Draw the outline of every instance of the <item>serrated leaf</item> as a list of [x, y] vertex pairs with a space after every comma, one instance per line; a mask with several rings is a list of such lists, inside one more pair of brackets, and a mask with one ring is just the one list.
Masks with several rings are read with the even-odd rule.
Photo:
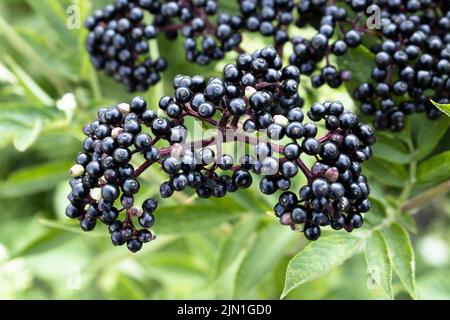
[[327, 236], [323, 236], [316, 241], [309, 244], [301, 251], [291, 259], [287, 267], [285, 285], [281, 298], [283, 298], [292, 290], [305, 283], [323, 276], [343, 263], [353, 255], [364, 240], [348, 234], [340, 233]]
[[374, 283], [374, 285], [380, 287], [389, 299], [393, 299], [392, 282], [392, 260], [385, 238], [379, 231], [375, 231], [367, 240], [365, 246], [365, 253], [368, 269], [371, 279]]
[[253, 218], [248, 219], [244, 219], [235, 226], [225, 240], [221, 247], [218, 261], [216, 274], [221, 275], [234, 261], [241, 250], [245, 247], [258, 224], [260, 220]]
[[235, 298], [241, 298], [258, 287], [264, 279], [277, 265], [285, 253], [285, 249], [287, 245], [293, 238], [293, 233], [288, 232], [278, 225], [271, 225], [261, 231], [246, 255], [243, 260], [238, 271], [235, 282]]
[[425, 121], [421, 118], [416, 118], [416, 130], [418, 130], [416, 147], [417, 151], [416, 159], [419, 160], [423, 159], [429, 155], [437, 146], [448, 129], [450, 125], [450, 120], [446, 117], [442, 117], [436, 121]]
[[393, 268], [404, 286], [413, 299], [417, 299], [417, 296], [415, 284], [415, 260], [414, 251], [407, 231], [401, 225], [394, 223], [387, 229], [383, 233], [387, 242], [388, 248], [392, 255]]
[[155, 225], [154, 230], [158, 233], [167, 234], [180, 233], [203, 232], [206, 230], [218, 227], [221, 224], [228, 221], [234, 220], [246, 213], [246, 209], [235, 204], [232, 205], [216, 198], [216, 202], [208, 201], [196, 204], [159, 207], [156, 216], [157, 222]]
[[418, 166], [417, 173], [417, 183], [420, 184], [437, 183], [445, 180], [450, 177], [450, 151], [446, 151], [435, 156], [423, 162]]
[[436, 102], [432, 100], [431, 99], [431, 103], [444, 113], [448, 117], [450, 117], [450, 104], [441, 104]]

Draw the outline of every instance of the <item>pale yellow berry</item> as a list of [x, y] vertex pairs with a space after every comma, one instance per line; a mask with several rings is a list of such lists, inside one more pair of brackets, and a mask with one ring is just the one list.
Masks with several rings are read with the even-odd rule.
[[85, 171], [84, 167], [78, 164], [77, 164], [73, 166], [72, 166], [70, 170], [69, 169], [69, 174], [73, 177], [79, 177], [83, 175]]
[[117, 107], [122, 114], [125, 115], [129, 113], [130, 113], [130, 105], [126, 103], [121, 103], [117, 105]]
[[101, 188], [95, 188], [90, 191], [90, 196], [93, 200], [98, 201], [102, 198], [102, 192]]

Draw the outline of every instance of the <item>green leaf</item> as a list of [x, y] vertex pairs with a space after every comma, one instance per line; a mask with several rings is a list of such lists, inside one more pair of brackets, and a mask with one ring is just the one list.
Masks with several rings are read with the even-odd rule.
[[377, 158], [383, 159], [383, 160], [399, 164], [406, 164], [410, 163], [411, 159], [411, 155], [408, 151], [406, 147], [403, 143], [399, 141], [397, 137], [393, 137], [386, 135], [381, 134], [383, 133], [378, 133], [377, 138], [377, 143], [373, 147], [373, 151]]
[[383, 233], [387, 242], [388, 248], [392, 255], [393, 268], [404, 286], [413, 299], [417, 299], [417, 296], [415, 284], [415, 260], [414, 251], [407, 231], [400, 224], [394, 223], [387, 229]]
[[17, 170], [10, 175], [7, 180], [0, 181], [0, 198], [7, 198], [24, 197], [24, 196], [46, 191], [53, 189], [58, 183], [67, 178], [67, 172], [71, 165], [70, 162], [61, 161], [57, 162], [53, 162], [30, 166]]
[[43, 125], [43, 124], [42, 120], [38, 118], [33, 121], [33, 127], [29, 128], [23, 130], [17, 131], [13, 139], [13, 144], [15, 148], [19, 151], [23, 152], [29, 148], [36, 140], [41, 132]]
[[62, 43], [67, 44], [73, 44], [75, 39], [74, 34], [67, 28], [66, 21], [68, 17], [63, 6], [60, 2], [52, 0], [40, 0], [39, 2], [31, 0], [26, 0], [27, 4], [35, 11], [36, 15], [40, 16], [45, 24], [50, 33], [57, 33], [59, 39]]
[[283, 298], [292, 290], [305, 283], [323, 276], [329, 273], [329, 272], [343, 263], [353, 255], [364, 240], [348, 234], [340, 233], [327, 236], [323, 236], [316, 241], [309, 244], [301, 251], [291, 259], [287, 267], [285, 285], [281, 298]]
[[445, 180], [450, 177], [450, 151], [446, 151], [435, 156], [423, 162], [418, 166], [417, 175], [417, 184], [437, 183]]
[[389, 299], [393, 299], [392, 282], [392, 259], [383, 235], [379, 231], [375, 231], [372, 235], [366, 242], [365, 251], [366, 260], [371, 279], [373, 280], [375, 285], [383, 289], [383, 291]]
[[415, 122], [414, 126], [418, 132], [417, 137], [416, 147], [417, 151], [416, 159], [419, 160], [423, 159], [429, 155], [436, 147], [445, 134], [450, 125], [450, 120], [446, 117], [442, 117], [436, 121], [425, 121], [420, 117], [414, 117]]
[[257, 226], [260, 220], [252, 217], [248, 219], [243, 219], [239, 224], [235, 226], [225, 240], [221, 247], [217, 267], [216, 275], [221, 275], [235, 260], [238, 255], [248, 242]]
[[0, 109], [0, 134], [3, 138], [0, 143], [0, 147], [3, 147], [11, 143], [13, 143], [16, 149], [23, 152], [33, 144], [39, 136], [43, 129], [55, 124], [58, 119], [62, 119], [63, 113], [55, 109], [37, 105], [31, 107], [29, 102], [17, 102], [15, 103], [4, 103]]
[[26, 91], [28, 93], [28, 97], [35, 97], [37, 103], [47, 106], [53, 106], [54, 102], [44, 90], [33, 80], [31, 76], [16, 63], [8, 54], [5, 58], [5, 61], [8, 65], [19, 81], [22, 86]]
[[7, 21], [0, 15], [0, 35], [21, 55], [33, 63], [41, 74], [45, 76], [55, 87], [61, 94], [67, 91], [68, 85], [59, 75], [52, 67], [51, 63], [44, 60], [41, 55], [32, 48]]
[[398, 187], [404, 187], [404, 181], [408, 180], [408, 175], [404, 166], [397, 164], [388, 162], [383, 159], [379, 159], [376, 156], [364, 164], [365, 171], [370, 173], [373, 178], [378, 180], [382, 183], [389, 186]]
[[273, 225], [269, 226], [261, 231], [246, 255], [238, 271], [235, 282], [235, 297], [240, 298], [244, 297], [250, 292], [255, 289], [261, 284], [265, 277], [271, 273], [277, 265], [285, 253], [285, 248], [292, 239], [294, 235], [283, 228], [279, 225]]
[[432, 100], [431, 101], [434, 106], [435, 106], [444, 113], [448, 117], [450, 117], [450, 104], [441, 104], [436, 102]]
[[246, 212], [245, 208], [235, 205], [226, 204], [223, 200], [213, 202], [209, 201], [188, 205], [167, 206], [158, 208], [158, 212], [156, 218], [158, 222], [155, 225], [154, 229], [157, 233], [168, 234], [174, 233], [178, 234], [182, 233], [203, 232], [208, 229], [217, 228], [222, 223], [236, 219]]

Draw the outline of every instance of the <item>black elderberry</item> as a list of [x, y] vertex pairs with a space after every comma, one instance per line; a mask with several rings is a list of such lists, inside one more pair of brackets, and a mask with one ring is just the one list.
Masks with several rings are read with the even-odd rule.
[[290, 138], [294, 139], [298, 139], [304, 136], [305, 131], [305, 127], [299, 122], [290, 122], [286, 129], [286, 135]]
[[138, 220], [140, 225], [144, 228], [150, 228], [154, 225], [155, 221], [155, 219], [152, 213], [148, 212], [144, 212], [139, 218]]
[[240, 169], [242, 170], [238, 170], [233, 173], [232, 178], [233, 182], [240, 188], [249, 188], [253, 181], [251, 174], [246, 170]]
[[231, 100], [229, 104], [230, 112], [234, 115], [235, 115], [239, 116], [244, 114], [246, 110], [246, 105], [244, 100], [240, 98], [236, 98], [232, 100]]
[[180, 161], [176, 158], [172, 157], [168, 157], [170, 158], [165, 159], [162, 164], [162, 167], [165, 172], [172, 175], [178, 173], [181, 169], [181, 165]]
[[321, 232], [320, 227], [314, 224], [309, 224], [311, 225], [305, 225], [304, 231], [305, 237], [309, 240], [315, 241], [316, 240], [320, 237]]
[[174, 190], [173, 189], [167, 181], [160, 186], [160, 193], [162, 198], [169, 198], [174, 192]]
[[117, 246], [121, 246], [125, 244], [126, 242], [126, 241], [123, 236], [121, 231], [119, 230], [115, 231], [114, 230], [111, 234], [111, 240], [113, 244], [113, 245]]
[[142, 242], [136, 239], [132, 239], [132, 240], [127, 241], [127, 248], [132, 252], [138, 252], [142, 247]]
[[316, 155], [320, 153], [321, 151], [321, 146], [318, 140], [317, 140], [313, 138], [308, 138], [302, 141], [302, 149], [306, 154], [311, 155]]
[[82, 210], [74, 205], [72, 204], [66, 208], [66, 213], [65, 211], [66, 216], [72, 219], [80, 217], [83, 213], [83, 210]]
[[290, 143], [284, 147], [283, 153], [285, 157], [289, 160], [296, 160], [300, 156], [301, 150], [300, 146], [298, 144], [294, 143]]
[[261, 180], [260, 184], [260, 188], [261, 192], [267, 195], [269, 195], [273, 194], [277, 191], [277, 187], [276, 182], [272, 177], [265, 177]]

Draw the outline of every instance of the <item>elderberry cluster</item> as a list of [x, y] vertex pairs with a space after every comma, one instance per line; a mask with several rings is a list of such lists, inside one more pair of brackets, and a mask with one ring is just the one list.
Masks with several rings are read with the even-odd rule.
[[[178, 120], [185, 114], [193, 115], [213, 125], [220, 131], [222, 142], [237, 140], [243, 143], [254, 142], [255, 137], [244, 134], [265, 130], [269, 139], [280, 140], [285, 134], [285, 124], [287, 120], [283, 115], [292, 110], [300, 114], [303, 101], [298, 94], [298, 85], [300, 81], [300, 71], [294, 66], [282, 67], [281, 58], [271, 46], [250, 54], [242, 54], [236, 59], [236, 63], [226, 65], [223, 70], [223, 79], [213, 78], [206, 82], [202, 76], [177, 76], [173, 84], [175, 91], [174, 96], [165, 96], [160, 101], [159, 106], [171, 119]], [[171, 196], [174, 191], [181, 191], [188, 187], [194, 188], [198, 196], [203, 198], [225, 196], [227, 192], [233, 192], [241, 188], [248, 188], [253, 180], [249, 171], [253, 169], [256, 173], [278, 171], [278, 167], [269, 168], [277, 160], [273, 160], [259, 158], [262, 162], [250, 154], [244, 154], [235, 159], [229, 154], [223, 154], [217, 150], [206, 147], [194, 152], [190, 150], [176, 154], [164, 160], [162, 164], [163, 170], [170, 175], [170, 180], [161, 186], [161, 194], [163, 198]], [[255, 146], [258, 153], [271, 154], [271, 147], [269, 143], [260, 143]], [[185, 136], [180, 136], [178, 142], [183, 144]], [[288, 132], [295, 131], [295, 126], [290, 126]], [[219, 168], [224, 174], [218, 174], [215, 169]], [[218, 142], [216, 137], [211, 141]], [[213, 119], [219, 117], [219, 121]]]
[[437, 119], [441, 116], [441, 112], [431, 104], [430, 98], [442, 103], [449, 103], [450, 81], [450, 8], [448, 1], [409, 0], [407, 1], [388, 2], [381, 6], [382, 26], [380, 33], [384, 39], [370, 48], [374, 54], [376, 67], [372, 70], [372, 81], [363, 82], [354, 92], [354, 97], [361, 101], [361, 109], [365, 114], [374, 115], [376, 128], [381, 130], [388, 129], [399, 132], [404, 126], [405, 116], [417, 112], [425, 112], [428, 117], [433, 120]]
[[[138, 179], [139, 174], [131, 163], [133, 155], [140, 154], [148, 161], [157, 161], [160, 157], [159, 150], [153, 146], [155, 140], [150, 133], [144, 131], [142, 127], [151, 125], [152, 134], [158, 137], [162, 136], [167, 137], [171, 129], [169, 122], [162, 118], [157, 118], [155, 113], [147, 108], [145, 100], [140, 97], [135, 97], [130, 104], [123, 103], [110, 108], [103, 108], [99, 110], [97, 119], [84, 127], [83, 132], [87, 136], [83, 142], [83, 151], [76, 156], [76, 164], [70, 170], [71, 179], [70, 183], [72, 190], [68, 197], [71, 204], [67, 207], [66, 216], [79, 219], [82, 230], [89, 231], [95, 229], [98, 220], [107, 225], [114, 245], [122, 245], [127, 244], [129, 250], [133, 252], [140, 251], [142, 244], [155, 239], [154, 235], [147, 229], [153, 226], [155, 220], [153, 213], [157, 207], [157, 200], [153, 198], [146, 199], [142, 205], [135, 204], [134, 196], [138, 193], [140, 186]], [[137, 229], [132, 221], [135, 217], [142, 229]], [[124, 211], [124, 218], [119, 217]], [[118, 208], [119, 202], [122, 208]]]
[[156, 27], [144, 23], [144, 8], [140, 5], [146, 1], [119, 0], [112, 4], [107, 6], [103, 9], [95, 11], [93, 15], [87, 18], [85, 24], [89, 31], [86, 43], [86, 47], [90, 55], [92, 65], [98, 70], [102, 70], [117, 81], [124, 84], [128, 91], [145, 91], [161, 79], [160, 73], [167, 68], [167, 62], [162, 56], [155, 59], [151, 57], [148, 41], [157, 37]]
[[92, 16], [88, 17], [85, 24], [89, 31], [86, 44], [93, 66], [125, 85], [128, 91], [145, 91], [160, 80], [161, 74], [168, 66], [167, 61], [163, 58], [152, 59], [148, 41], [157, 38], [158, 34], [163, 34], [170, 40], [176, 40], [179, 30], [184, 38], [184, 44], [187, 60], [202, 65], [206, 65], [212, 60], [218, 60], [224, 57], [225, 52], [235, 49], [240, 43], [242, 38], [240, 30], [243, 20], [238, 16], [234, 16], [224, 13], [219, 14], [214, 23], [209, 19], [217, 13], [218, 5], [216, 0], [180, 0], [176, 1], [156, 0], [116, 0], [116, 2], [94, 12]]
[[[242, 20], [239, 16], [235, 16], [224, 13], [218, 14], [218, 4], [217, 0], [187, 0], [169, 1], [153, 0], [154, 6], [160, 8], [160, 10], [153, 10], [154, 18], [154, 25], [158, 31], [164, 31], [168, 39], [176, 39], [178, 29], [184, 38], [184, 46], [187, 60], [204, 66], [213, 60], [219, 60], [223, 58], [226, 52], [233, 50], [239, 45], [242, 39], [242, 35], [239, 31], [242, 24]], [[217, 15], [214, 22], [210, 18]]]
[[[265, 35], [275, 35], [275, 44], [279, 53], [283, 52], [283, 45], [287, 42], [292, 43], [292, 53], [289, 57], [290, 64], [297, 66], [302, 74], [309, 76], [313, 88], [318, 88], [325, 84], [335, 89], [345, 81], [351, 80], [352, 72], [338, 67], [340, 59], [353, 59], [344, 57], [351, 51], [369, 57], [371, 52], [353, 50], [364, 44], [374, 53], [373, 57], [374, 67], [371, 77], [356, 79], [357, 87], [354, 91], [354, 97], [361, 102], [362, 113], [373, 116], [376, 128], [382, 130], [387, 129], [398, 131], [404, 127], [405, 115], [417, 112], [425, 112], [430, 119], [437, 119], [442, 113], [429, 102], [430, 98], [442, 103], [448, 103], [450, 83], [449, 77], [450, 69], [449, 55], [450, 49], [449, 25], [450, 14], [448, 1], [414, 0], [395, 0], [391, 1], [365, 0], [344, 0], [340, 1], [312, 0], [292, 1], [286, 0], [272, 1], [243, 0], [239, 1], [241, 13], [245, 20], [246, 31], [255, 31]], [[299, 29], [312, 27], [317, 31], [311, 36], [305, 36], [290, 26], [294, 20]]]
[[[68, 197], [70, 204], [65, 212], [68, 217], [78, 219], [83, 230], [90, 231], [100, 222], [107, 225], [114, 245], [126, 245], [131, 252], [138, 252], [143, 244], [154, 239], [154, 234], [149, 230], [155, 223], [154, 213], [158, 204], [157, 198], [149, 198], [141, 204], [134, 203], [140, 188], [139, 176], [152, 165], [160, 167], [168, 179], [159, 186], [160, 198], [167, 198], [178, 192], [192, 187], [200, 198], [222, 197], [239, 189], [249, 188], [254, 180], [252, 173], [261, 176], [260, 189], [264, 194], [272, 194], [279, 190], [284, 191], [274, 209], [282, 224], [292, 225], [304, 224], [303, 230], [307, 238], [313, 240], [318, 238], [321, 226], [329, 224], [336, 229], [344, 227], [349, 231], [362, 225], [362, 214], [370, 209], [369, 188], [359, 165], [371, 156], [370, 146], [376, 141], [368, 125], [360, 124], [354, 114], [345, 110], [341, 102], [314, 104], [308, 114], [311, 122], [304, 123], [303, 104], [297, 92], [301, 72], [294, 66], [283, 67], [279, 56], [274, 48], [268, 47], [250, 54], [241, 54], [234, 64], [225, 65], [222, 78], [212, 78], [208, 80], [201, 76], [176, 76], [173, 82], [174, 96], [163, 96], [158, 103], [160, 108], [168, 117], [158, 117], [155, 112], [147, 108], [147, 102], [140, 96], [130, 102], [99, 110], [97, 119], [84, 127], [85, 138], [82, 151], [76, 156], [76, 164], [70, 169], [72, 190]], [[193, 118], [214, 129], [213, 134], [191, 142], [186, 118]], [[308, 186], [302, 188], [298, 197], [291, 190], [291, 181], [300, 171], [308, 178]], [[236, 142], [251, 146], [250, 151], [236, 155], [223, 152], [226, 142]], [[318, 161], [310, 170], [302, 160], [301, 155], [315, 157]], [[316, 122], [324, 120], [328, 133], [319, 138]], [[141, 163], [137, 168], [132, 163]]]
[[[307, 239], [316, 240], [320, 235], [320, 227], [329, 225], [336, 230], [344, 229], [349, 232], [362, 226], [363, 218], [361, 214], [370, 210], [371, 204], [368, 198], [370, 189], [365, 176], [361, 174], [361, 163], [370, 158], [372, 154], [371, 146], [377, 141], [369, 125], [359, 123], [357, 116], [345, 110], [342, 104], [338, 102], [327, 102], [322, 104], [317, 103], [312, 106], [308, 116], [312, 121], [324, 120], [328, 133], [321, 137], [317, 137], [317, 126], [313, 123], [304, 125], [303, 135], [297, 135], [291, 144], [285, 145], [283, 153], [287, 160], [297, 160], [301, 153], [316, 157], [316, 161], [307, 174], [308, 184], [300, 189], [298, 195], [290, 190], [282, 193], [274, 209], [282, 224], [289, 225], [295, 230], [297, 224], [304, 224], [304, 233]], [[261, 180], [265, 187], [265, 193], [270, 194], [275, 191], [275, 183], [270, 176]], [[289, 171], [282, 167], [288, 163], [287, 169], [293, 166], [287, 161], [282, 163], [281, 175], [284, 179]]]
[[[350, 80], [351, 74], [345, 70], [339, 70], [330, 59], [331, 55], [338, 57], [346, 54], [349, 48], [357, 48], [362, 42], [362, 35], [359, 30], [351, 28], [345, 32], [342, 26], [347, 20], [348, 16], [347, 12], [344, 8], [333, 5], [327, 5], [327, 1], [313, 1], [308, 0], [299, 2], [297, 9], [299, 16], [295, 24], [300, 27], [310, 24], [316, 27], [318, 32], [309, 39], [298, 36], [292, 37], [293, 53], [290, 57], [290, 62], [298, 66], [303, 74], [307, 75], [311, 75], [311, 83], [314, 88], [318, 88], [325, 84], [333, 88], [339, 87], [343, 81]], [[319, 74], [312, 74], [325, 59], [325, 65], [321, 67]]]
[[[360, 83], [352, 95], [361, 102], [361, 111], [374, 117], [375, 128], [382, 130], [387, 129], [398, 131], [404, 128], [405, 116], [417, 112], [426, 112], [429, 119], [437, 119], [442, 113], [429, 102], [430, 98], [443, 103], [448, 103], [450, 84], [450, 39], [449, 35], [450, 25], [449, 1], [412, 0], [377, 1], [373, 0], [347, 0], [331, 5], [325, 0], [303, 0], [297, 6], [299, 17], [296, 23], [300, 28], [310, 24], [319, 31], [310, 40], [299, 37], [290, 37], [295, 51], [289, 61], [299, 66], [303, 74], [310, 75], [320, 66], [320, 73], [311, 76], [312, 87], [319, 87], [326, 83], [333, 88], [338, 87], [342, 82], [351, 78], [351, 74], [334, 66], [331, 58], [344, 56], [351, 48], [356, 48], [364, 42], [374, 54], [373, 60], [375, 65], [371, 74], [372, 80], [357, 79]], [[377, 17], [373, 17], [374, 11], [379, 15], [378, 27], [370, 28], [369, 24], [375, 24]], [[368, 7], [373, 9], [367, 13]]]
[[252, 32], [258, 31], [264, 36], [273, 36], [275, 46], [280, 46], [289, 41], [288, 26], [294, 21], [292, 11], [295, 6], [294, 0], [239, 0], [240, 11], [243, 17], [245, 29]]

